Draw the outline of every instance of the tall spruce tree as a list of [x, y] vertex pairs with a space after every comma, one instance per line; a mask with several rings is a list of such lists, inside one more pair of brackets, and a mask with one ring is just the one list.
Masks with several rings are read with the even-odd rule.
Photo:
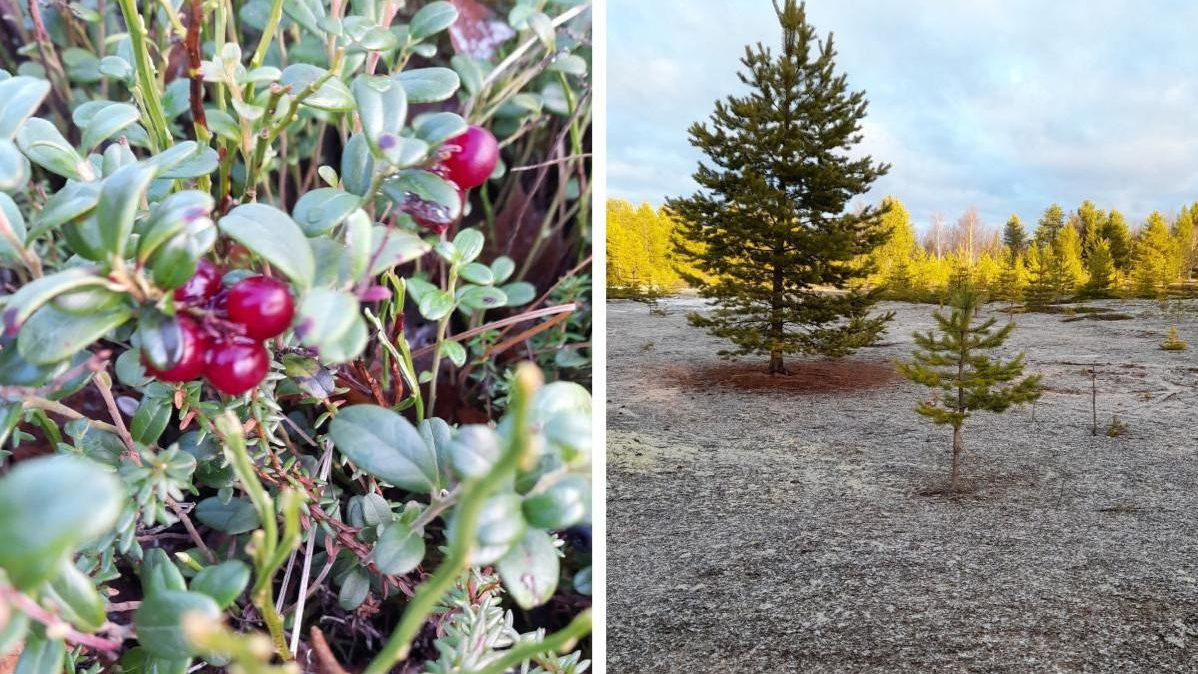
[[850, 199], [863, 193], [890, 168], [867, 157], [851, 157], [849, 151], [858, 144], [867, 102], [863, 91], [850, 92], [845, 75], [835, 73], [833, 37], [820, 40], [806, 18], [804, 5], [788, 0], [774, 6], [783, 33], [779, 51], [760, 44], [746, 48], [740, 78], [750, 91], [718, 102], [708, 124], [696, 123], [689, 129], [691, 143], [706, 154], [693, 177], [701, 189], [690, 197], [669, 199], [668, 207], [681, 221], [675, 240], [679, 257], [703, 272], [705, 278], [687, 278], [715, 307], [709, 315], [692, 314], [690, 322], [734, 343], [736, 348], [722, 355], [769, 354], [769, 373], [785, 373], [784, 355], [807, 353], [838, 357], [877, 340], [891, 315], [869, 315], [882, 289], [831, 293], [871, 274], [870, 265], [860, 261], [886, 240], [887, 233], [878, 220], [885, 207], [846, 212]]
[[1025, 229], [1018, 215], [1014, 214], [1007, 221], [1003, 231], [1002, 241], [1004, 246], [1008, 249], [1009, 261], [1013, 264], [1015, 260], [1022, 256], [1026, 250], [1027, 246], [1027, 237]]
[[1132, 243], [1130, 229], [1123, 215], [1118, 210], [1111, 210], [1102, 229], [1102, 237], [1108, 241], [1111, 253], [1116, 269], [1122, 272], [1126, 272], [1130, 269], [1132, 258]]
[[1065, 216], [1062, 207], [1058, 204], [1054, 203], [1045, 210], [1038, 223], [1035, 233], [1035, 240], [1039, 245], [1050, 244], [1056, 239], [1057, 235], [1065, 225]]
[[940, 332], [915, 333], [916, 350], [911, 361], [899, 364], [900, 372], [912, 381], [941, 391], [929, 400], [920, 402], [915, 411], [939, 425], [950, 425], [953, 429], [950, 493], [957, 493], [963, 444], [962, 431], [965, 421], [976, 411], [1003, 412], [1013, 405], [1036, 400], [1041, 395], [1040, 375], [1022, 377], [1024, 366], [1023, 353], [1005, 362], [986, 353], [1002, 346], [1016, 326], [1012, 321], [995, 331], [996, 319], [992, 317], [975, 325], [973, 316], [984, 300], [974, 288], [964, 284], [952, 297], [950, 315], [946, 317], [939, 311], [932, 313]]

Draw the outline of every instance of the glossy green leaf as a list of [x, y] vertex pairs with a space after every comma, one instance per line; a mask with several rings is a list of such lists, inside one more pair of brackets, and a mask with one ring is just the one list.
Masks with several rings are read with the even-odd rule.
[[25, 121], [36, 111], [51, 90], [50, 82], [44, 79], [22, 76], [15, 76], [0, 82], [0, 138], [11, 140]]
[[468, 286], [461, 289], [458, 296], [459, 305], [475, 310], [486, 310], [503, 307], [507, 304], [507, 297], [502, 290], [488, 286]]
[[422, 316], [431, 321], [437, 321], [451, 313], [455, 305], [453, 295], [443, 290], [437, 289], [420, 298], [418, 302], [418, 310]]
[[155, 445], [162, 435], [171, 419], [173, 407], [168, 399], [147, 396], [142, 398], [138, 408], [131, 420], [129, 430], [134, 441], [147, 445]]
[[591, 490], [589, 481], [581, 476], [571, 475], [554, 482], [543, 491], [527, 496], [523, 503], [523, 512], [529, 524], [540, 529], [558, 530], [567, 528], [583, 520], [588, 510]]
[[400, 171], [398, 175], [383, 182], [381, 191], [402, 210], [408, 212], [419, 212], [427, 220], [449, 223], [458, 219], [461, 214], [462, 202], [457, 187], [437, 174], [424, 170], [411, 169]]
[[390, 504], [380, 495], [374, 492], [370, 492], [361, 497], [363, 516], [367, 525], [372, 526], [376, 526], [390, 522], [393, 518], [393, 514], [390, 508]]
[[413, 531], [409, 525], [402, 522], [394, 522], [386, 527], [380, 536], [372, 553], [372, 559], [381, 572], [391, 575], [403, 575], [412, 571], [420, 565], [426, 552], [426, 546], [423, 536]]
[[237, 534], [244, 533], [257, 529], [260, 525], [260, 518], [255, 508], [248, 500], [239, 498], [232, 499], [227, 503], [223, 503], [218, 497], [209, 497], [199, 502], [195, 509], [195, 517], [206, 525], [229, 534]]
[[492, 467], [500, 454], [499, 438], [494, 429], [480, 424], [463, 425], [447, 449], [455, 473], [462, 479], [483, 477]]
[[363, 471], [403, 489], [414, 492], [426, 493], [438, 485], [438, 473], [435, 454], [425, 444], [416, 429], [408, 420], [396, 413], [381, 407], [370, 405], [355, 405], [341, 410], [330, 423], [330, 436], [337, 448]]
[[126, 652], [118, 661], [119, 674], [186, 674], [192, 661], [188, 658], [180, 658], [176, 659], [162, 658], [152, 655], [144, 647], [134, 647]]
[[409, 25], [409, 34], [414, 41], [422, 40], [450, 27], [458, 19], [458, 11], [453, 4], [442, 0], [425, 4], [413, 17]]
[[431, 249], [430, 245], [417, 235], [409, 231], [379, 226], [375, 226], [372, 231], [372, 245], [375, 251], [371, 257], [373, 261], [368, 275], [375, 276], [393, 267], [413, 261], [428, 253]]
[[450, 68], [438, 67], [429, 67], [407, 70], [400, 73], [395, 77], [403, 86], [406, 92], [408, 101], [412, 103], [429, 103], [447, 100], [455, 94], [460, 85], [460, 80], [458, 74]]
[[117, 257], [123, 257], [126, 244], [133, 229], [138, 207], [154, 175], [153, 169], [139, 164], [131, 164], [123, 167], [104, 179], [96, 212], [104, 250]]
[[361, 202], [360, 196], [335, 188], [319, 188], [307, 192], [298, 199], [293, 211], [294, 220], [308, 237], [312, 237], [326, 233], [341, 223], [351, 213], [358, 208]]
[[323, 355], [325, 345], [336, 341], [345, 335], [351, 328], [354, 321], [359, 319], [359, 305], [357, 297], [351, 293], [323, 288], [317, 288], [308, 292], [301, 303], [296, 331], [304, 344], [313, 348]]
[[211, 596], [222, 610], [230, 606], [247, 587], [251, 574], [249, 566], [239, 560], [231, 560], [214, 565], [206, 567], [198, 572], [191, 582], [191, 590]]
[[469, 126], [463, 118], [455, 113], [445, 112], [425, 114], [418, 118], [414, 126], [415, 135], [430, 145], [436, 146], [460, 135], [466, 131]]
[[[104, 286], [107, 282], [105, 278], [96, 273], [96, 269], [89, 267], [72, 267], [34, 280], [23, 286], [9, 297], [3, 313], [3, 324], [9, 332], [23, 325], [32, 314], [58, 295], [71, 291], [89, 287]], [[0, 194], [0, 201], [7, 196]]]
[[108, 139], [118, 132], [140, 121], [140, 113], [135, 106], [124, 103], [113, 103], [104, 107], [101, 113], [95, 115], [92, 119], [83, 129], [83, 134], [81, 146], [85, 152], [92, 150], [103, 141]]
[[459, 273], [461, 278], [471, 283], [482, 285], [489, 285], [494, 282], [495, 278], [494, 274], [491, 268], [485, 265], [476, 262], [472, 262], [463, 266]]
[[41, 629], [31, 632], [25, 643], [24, 649], [14, 669], [12, 674], [60, 674], [63, 670], [66, 653], [65, 643], [60, 639], [47, 639]]
[[199, 260], [213, 248], [217, 239], [216, 227], [209, 218], [201, 217], [187, 222], [182, 231], [157, 249], [147, 262], [152, 272], [152, 278], [157, 286], [164, 289], [173, 289], [182, 286], [196, 271]]
[[460, 367], [464, 364], [467, 358], [466, 348], [456, 341], [446, 341], [441, 343], [439, 350], [440, 357], [447, 358], [454, 365]]
[[18, 336], [17, 346], [22, 356], [32, 364], [51, 364], [68, 359], [131, 318], [130, 310], [123, 306], [108, 311], [89, 314], [73, 314], [62, 311], [48, 304], [36, 311], [23, 325]]
[[61, 616], [78, 629], [85, 632], [94, 632], [100, 629], [107, 620], [105, 600], [90, 577], [81, 571], [67, 557], [59, 561], [59, 570], [44, 589], [45, 594], [58, 606]]
[[375, 170], [375, 160], [368, 141], [363, 134], [354, 134], [349, 138], [342, 153], [340, 173], [343, 187], [349, 192], [364, 197], [372, 182]]
[[208, 193], [198, 190], [185, 190], [170, 195], [152, 207], [148, 217], [137, 223], [138, 244], [137, 259], [144, 264], [161, 246], [181, 233], [190, 224], [197, 222], [211, 223], [210, 215], [215, 205], [214, 199]]
[[31, 170], [30, 162], [20, 151], [16, 144], [7, 138], [0, 138], [0, 192], [14, 192], [24, 187], [29, 181]]
[[481, 254], [485, 241], [482, 233], [477, 230], [472, 228], [460, 230], [453, 240], [453, 246], [457, 253], [457, 262], [464, 263], [472, 262]]
[[183, 617], [190, 613], [197, 613], [214, 621], [220, 618], [220, 609], [211, 597], [195, 592], [171, 590], [147, 596], [134, 614], [134, 624], [140, 644], [151, 655], [172, 660], [184, 659], [198, 654], [185, 635], [182, 626]]
[[[3, 216], [8, 228], [18, 240], [24, 240], [26, 236], [26, 227], [23, 215], [17, 205], [8, 194], [0, 192], [0, 212]], [[5, 259], [14, 262], [20, 260], [20, 252], [4, 237], [0, 237], [0, 259]]]
[[369, 592], [370, 586], [370, 580], [366, 572], [359, 567], [354, 567], [343, 580], [341, 586], [338, 597], [338, 603], [341, 608], [347, 610], [354, 610], [364, 602]]
[[560, 560], [552, 537], [544, 531], [532, 529], [496, 564], [496, 568], [510, 596], [522, 608], [529, 609], [542, 605], [550, 599], [556, 589], [560, 573]]
[[237, 241], [266, 260], [301, 288], [310, 288], [315, 272], [315, 262], [312, 250], [303, 231], [290, 216], [278, 209], [268, 205], [254, 203], [237, 206], [218, 221], [221, 232]]
[[393, 78], [375, 75], [360, 75], [352, 82], [351, 89], [356, 105], [363, 133], [376, 157], [381, 156], [382, 151], [387, 149], [389, 143], [397, 143], [407, 118], [407, 97], [403, 86]]
[[53, 124], [43, 119], [34, 117], [28, 120], [21, 126], [16, 136], [16, 144], [31, 162], [53, 173], [70, 179], [88, 181], [92, 180], [96, 177], [91, 165], [87, 163], [62, 135]]
[[160, 548], [152, 548], [147, 550], [141, 566], [140, 575], [143, 595], [148, 596], [170, 591], [182, 591], [187, 589], [186, 581], [178, 568], [172, 561], [167, 552]]
[[286, 15], [301, 26], [320, 38], [324, 38], [325, 32], [320, 25], [320, 20], [325, 17], [324, 4], [319, 0], [283, 0], [282, 8]]
[[[503, 558], [514, 545], [523, 538], [527, 528], [520, 509], [521, 498], [515, 493], [504, 493], [493, 496], [486, 501], [478, 517], [474, 554], [471, 561], [474, 566], [483, 566], [493, 564]], [[450, 521], [449, 529], [451, 538], [458, 525], [456, 510]]]
[[35, 219], [26, 241], [31, 242], [49, 231], [92, 211], [99, 204], [101, 183], [95, 182], [73, 182], [69, 183], [50, 197], [45, 206]]
[[[335, 76], [327, 79], [310, 95], [303, 100], [302, 104], [312, 108], [330, 111], [348, 111], [354, 109], [354, 99], [348, 87]], [[291, 86], [291, 94], [296, 95], [329, 73], [326, 69], [304, 63], [295, 63], [283, 70], [279, 83], [286, 86]]]
[[57, 455], [23, 460], [0, 480], [0, 541], [0, 568], [4, 569], [10, 582], [19, 588], [28, 590], [49, 579], [59, 570], [59, 564], [79, 544], [91, 541], [108, 532], [115, 524], [124, 500], [122, 485], [111, 473], [93, 461], [66, 455]]

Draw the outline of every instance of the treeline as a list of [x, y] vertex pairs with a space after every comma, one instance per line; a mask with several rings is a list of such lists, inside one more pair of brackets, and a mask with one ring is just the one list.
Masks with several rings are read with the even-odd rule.
[[664, 209], [655, 209], [645, 202], [638, 207], [624, 200], [612, 199], [607, 202], [606, 223], [607, 255], [607, 284], [610, 288], [672, 290], [678, 289], [686, 285], [676, 269], [677, 262], [674, 258], [672, 240], [675, 224]]
[[[889, 196], [882, 222], [891, 238], [868, 257], [874, 269], [866, 284], [885, 287], [887, 298], [910, 301], [941, 301], [955, 282], [966, 276], [995, 299], [1037, 306], [1074, 298], [1135, 297], [1159, 298], [1169, 293], [1190, 292], [1198, 257], [1198, 235], [1195, 230], [1198, 202], [1183, 207], [1172, 219], [1156, 210], [1135, 227], [1118, 210], [1102, 210], [1089, 200], [1070, 212], [1055, 204], [1048, 207], [1034, 224], [1026, 224], [1015, 214], [1001, 227], [984, 223], [973, 208], [951, 223], [936, 214], [920, 236], [902, 202]], [[607, 203], [607, 284], [614, 288], [648, 288], [667, 291], [685, 286], [673, 254], [674, 222], [667, 211], [616, 199]]]
[[870, 256], [876, 268], [868, 283], [885, 287], [889, 298], [916, 301], [939, 301], [956, 281], [966, 276], [996, 299], [1039, 306], [1074, 298], [1161, 297], [1172, 291], [1187, 291], [1198, 259], [1198, 244], [1194, 220], [1198, 212], [1198, 202], [1182, 208], [1172, 220], [1156, 210], [1139, 227], [1131, 228], [1122, 212], [1101, 210], [1092, 201], [1085, 201], [1075, 210], [1066, 212], [1059, 204], [1050, 205], [1030, 229], [1014, 214], [1001, 228], [986, 225], [972, 208], [950, 225], [936, 215], [922, 237], [918, 237], [908, 211], [896, 198], [886, 198], [890, 207], [882, 218], [891, 238]]

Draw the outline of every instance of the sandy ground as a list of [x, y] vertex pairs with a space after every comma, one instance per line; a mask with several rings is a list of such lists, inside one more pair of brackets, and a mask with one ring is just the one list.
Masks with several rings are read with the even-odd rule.
[[[977, 491], [957, 501], [923, 494], [945, 483], [951, 432], [911, 412], [926, 390], [900, 379], [872, 376], [867, 386], [782, 386], [763, 390], [742, 384], [761, 363], [745, 362], [743, 375], [729, 372], [715, 354], [722, 344], [686, 323], [685, 313], [704, 307], [698, 299], [663, 301], [670, 315], [653, 317], [642, 303], [615, 302], [608, 304], [608, 612], [609, 672], [640, 672], [1198, 672], [1198, 303], [1164, 310], [1155, 302], [1110, 301], [1089, 303], [1131, 314], [1134, 320], [1064, 322], [1065, 315], [1021, 314], [1009, 347], [1027, 352], [1030, 371], [1042, 373], [1049, 390], [1035, 406], [998, 415], [978, 414], [967, 425], [964, 475]], [[930, 306], [889, 304], [897, 314], [882, 346], [862, 350], [847, 372], [886, 372], [885, 364], [910, 353], [912, 330], [931, 327]], [[1196, 348], [1170, 353], [1157, 348], [1170, 324]], [[1099, 436], [1091, 435], [1089, 366], [1097, 367]], [[1102, 431], [1115, 413], [1127, 424], [1126, 434], [1111, 439]], [[810, 381], [836, 377], [825, 365]]]

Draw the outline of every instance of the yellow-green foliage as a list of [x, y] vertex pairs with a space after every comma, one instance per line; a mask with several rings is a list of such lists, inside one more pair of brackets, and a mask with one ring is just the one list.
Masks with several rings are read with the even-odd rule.
[[683, 282], [676, 269], [676, 262], [673, 255], [671, 237], [675, 228], [674, 222], [664, 209], [656, 210], [646, 203], [636, 207], [624, 200], [612, 199], [607, 202], [607, 285], [615, 287], [650, 287], [670, 289], [681, 287]]
[[[1189, 278], [1198, 266], [1198, 234], [1194, 222], [1198, 215], [1198, 203], [1183, 207], [1171, 223], [1162, 212], [1153, 212], [1138, 230], [1127, 227], [1119, 211], [1103, 211], [1087, 200], [1075, 212], [1050, 207], [1044, 217], [1052, 221], [1039, 247], [1029, 235], [1018, 252], [998, 240], [994, 229], [981, 228], [974, 236], [972, 261], [959, 235], [954, 249], [952, 232], [943, 233], [943, 251], [938, 258], [931, 243], [916, 230], [909, 211], [898, 198], [887, 196], [884, 200], [890, 207], [881, 219], [891, 238], [861, 261], [874, 267], [864, 286], [884, 286], [890, 299], [914, 301], [939, 301], [945, 298], [956, 270], [966, 269], [974, 284], [993, 299], [1014, 302], [1026, 301], [1029, 291], [1039, 304], [1076, 297], [1159, 297], [1171, 285]], [[623, 200], [608, 201], [608, 253], [609, 285], [676, 288], [685, 284], [676, 269], [670, 237], [675, 227], [667, 212], [643, 204], [638, 208]], [[1091, 281], [1091, 272], [1102, 272], [1110, 281]]]

